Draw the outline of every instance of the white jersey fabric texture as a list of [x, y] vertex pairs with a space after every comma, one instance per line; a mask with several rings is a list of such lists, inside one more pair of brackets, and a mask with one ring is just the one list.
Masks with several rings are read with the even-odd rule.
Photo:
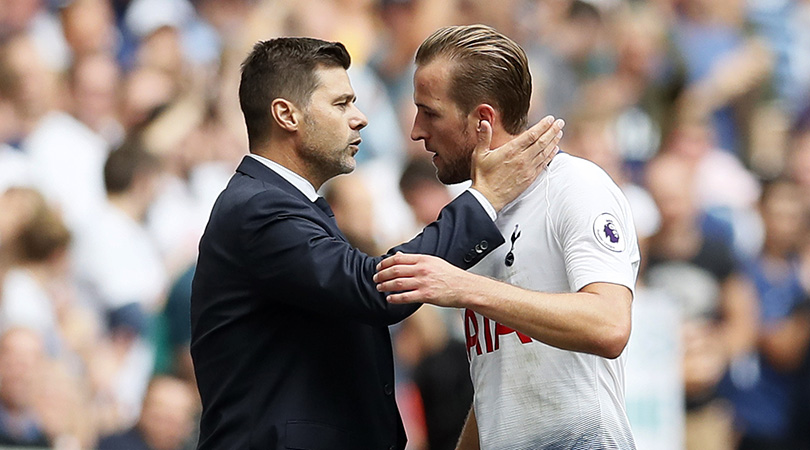
[[[468, 309], [464, 320], [471, 374], [475, 390], [474, 406], [482, 449], [540, 449], [549, 450], [567, 449], [633, 450], [635, 446], [624, 406], [624, 354], [613, 360], [594, 355], [558, 349], [530, 338]], [[587, 160], [560, 153], [528, 189], [499, 213], [496, 222], [507, 242], [488, 255], [469, 271], [532, 290], [553, 293], [572, 293], [593, 282], [608, 282], [634, 289], [640, 259], [631, 210], [623, 193], [601, 168]]]

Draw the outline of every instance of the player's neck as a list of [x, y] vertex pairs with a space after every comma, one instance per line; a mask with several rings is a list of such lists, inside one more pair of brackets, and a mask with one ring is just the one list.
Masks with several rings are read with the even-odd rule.
[[497, 148], [517, 137], [517, 135], [510, 134], [503, 129], [499, 128], [493, 130], [492, 140], [491, 141], [490, 148]]

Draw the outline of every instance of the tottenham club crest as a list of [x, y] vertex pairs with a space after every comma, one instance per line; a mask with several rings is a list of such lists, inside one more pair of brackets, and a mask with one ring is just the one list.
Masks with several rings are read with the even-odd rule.
[[516, 240], [522, 235], [519, 229], [519, 224], [516, 224], [513, 232], [511, 236], [511, 247], [505, 258], [504, 262], [507, 267], [511, 267], [514, 263], [514, 249]]
[[608, 249], [615, 252], [622, 252], [625, 248], [625, 237], [617, 219], [612, 215], [608, 213], [601, 213], [595, 220], [593, 224], [593, 231], [597, 241], [602, 245]]

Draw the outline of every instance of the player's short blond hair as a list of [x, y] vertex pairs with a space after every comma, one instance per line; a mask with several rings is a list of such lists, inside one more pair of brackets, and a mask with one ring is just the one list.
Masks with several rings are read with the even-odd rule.
[[446, 58], [454, 63], [450, 88], [450, 96], [465, 115], [479, 104], [487, 103], [499, 110], [503, 117], [504, 129], [511, 134], [517, 134], [526, 128], [532, 89], [531, 76], [528, 65], [528, 59], [522, 48], [512, 40], [488, 26], [482, 25], [444, 27], [431, 34], [420, 46], [416, 54], [415, 61], [418, 66], [424, 66], [438, 58]]

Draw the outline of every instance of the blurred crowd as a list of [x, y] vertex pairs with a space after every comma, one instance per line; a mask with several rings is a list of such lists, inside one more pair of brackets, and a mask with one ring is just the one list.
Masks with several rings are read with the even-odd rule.
[[[332, 180], [323, 190], [342, 229], [357, 247], [375, 255], [412, 236], [465, 186], [442, 186], [421, 143], [411, 142], [413, 55], [423, 39], [440, 25], [487, 23], [520, 43], [529, 54], [534, 86], [530, 121], [551, 113], [567, 122], [561, 150], [595, 161], [623, 188], [632, 205], [644, 259], [635, 300], [634, 335], [628, 348], [628, 380], [646, 380], [628, 384], [628, 408], [641, 449], [810, 449], [810, 232], [810, 0], [779, 0], [0, 0], [0, 446], [24, 447], [175, 450], [194, 447], [199, 406], [189, 353], [189, 298], [198, 241], [213, 203], [248, 147], [237, 95], [240, 64], [256, 41], [283, 35], [305, 35], [344, 42], [353, 58], [350, 74], [360, 108], [369, 117], [355, 173]], [[472, 397], [460, 313], [425, 307], [394, 329], [399, 400], [412, 450], [453, 449]], [[664, 392], [672, 402], [654, 403]]]

